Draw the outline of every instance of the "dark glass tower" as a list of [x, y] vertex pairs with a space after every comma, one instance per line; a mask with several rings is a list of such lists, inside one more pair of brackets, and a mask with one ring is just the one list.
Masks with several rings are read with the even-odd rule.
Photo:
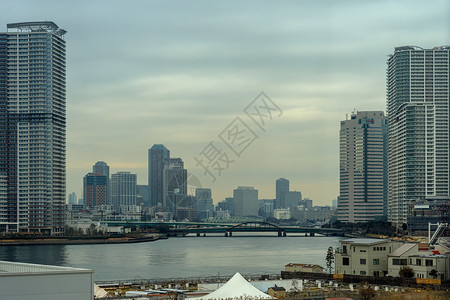
[[150, 202], [151, 206], [163, 205], [164, 201], [164, 190], [163, 175], [165, 163], [170, 157], [170, 152], [164, 145], [160, 144], [155, 144], [148, 151], [148, 184], [150, 191], [149, 193], [150, 197]]
[[288, 180], [284, 178], [279, 178], [276, 182], [276, 194], [275, 205], [275, 209], [286, 208], [287, 208], [285, 199], [286, 197], [286, 193], [289, 192], [289, 180]]

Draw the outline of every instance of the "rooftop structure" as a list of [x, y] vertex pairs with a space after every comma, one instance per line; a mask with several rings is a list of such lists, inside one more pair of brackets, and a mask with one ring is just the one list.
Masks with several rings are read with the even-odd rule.
[[93, 270], [77, 268], [43, 265], [35, 264], [0, 261], [0, 299], [10, 299], [33, 300], [37, 299], [56, 300], [62, 299], [69, 300], [74, 300], [85, 299], [90, 300], [94, 299]]

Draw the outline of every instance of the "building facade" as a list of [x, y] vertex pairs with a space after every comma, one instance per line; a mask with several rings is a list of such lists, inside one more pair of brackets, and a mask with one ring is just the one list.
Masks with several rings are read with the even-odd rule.
[[449, 147], [450, 85], [450, 47], [446, 46], [427, 49], [409, 46], [395, 48], [394, 54], [390, 55], [387, 62], [387, 112], [389, 120], [389, 188], [388, 199], [389, 203], [388, 220], [398, 227], [407, 222], [414, 204], [424, 200], [442, 200], [449, 201], [449, 182], [450, 174], [449, 161], [450, 151]]
[[165, 161], [170, 158], [170, 152], [164, 145], [160, 144], [154, 144], [148, 151], [148, 182], [150, 201], [151, 206], [163, 205], [164, 199], [163, 176]]
[[0, 232], [37, 232], [47, 234], [63, 234], [65, 225], [66, 149], [66, 75], [65, 57], [66, 47], [63, 37], [66, 32], [51, 21], [7, 24], [7, 33], [0, 33]]
[[196, 206], [197, 215], [199, 219], [204, 219], [210, 216], [212, 216], [212, 212], [214, 211], [214, 207], [213, 202], [211, 189], [209, 188], [196, 188], [195, 192]]
[[275, 209], [282, 208], [287, 208], [285, 201], [286, 193], [290, 192], [289, 191], [289, 180], [288, 180], [284, 178], [280, 178], [276, 180], [276, 190]]
[[393, 252], [403, 244], [400, 242], [395, 242], [385, 239], [375, 239], [353, 238], [340, 241], [341, 245], [336, 251], [335, 256], [335, 274], [341, 274], [360, 275], [364, 276], [383, 277], [388, 274], [388, 255]]
[[187, 171], [184, 167], [184, 163], [181, 158], [170, 158], [165, 160], [164, 164], [163, 173], [163, 199], [162, 206], [175, 215], [176, 215], [176, 209], [187, 193]]
[[108, 194], [107, 191], [108, 183], [108, 179], [105, 175], [97, 173], [89, 173], [83, 177], [83, 184], [84, 204], [86, 208], [93, 208], [100, 205], [107, 205]]
[[111, 191], [112, 205], [117, 208], [121, 206], [136, 206], [136, 195], [137, 175], [129, 172], [119, 172], [111, 175]]
[[340, 136], [340, 199], [337, 212], [339, 221], [355, 223], [373, 221], [377, 217], [386, 216], [387, 203], [387, 121], [382, 111], [361, 111], [353, 114], [349, 120], [341, 121]]
[[234, 216], [238, 217], [247, 216], [258, 216], [258, 190], [254, 189], [253, 187], [249, 187], [239, 186], [237, 189], [233, 190], [233, 200]]

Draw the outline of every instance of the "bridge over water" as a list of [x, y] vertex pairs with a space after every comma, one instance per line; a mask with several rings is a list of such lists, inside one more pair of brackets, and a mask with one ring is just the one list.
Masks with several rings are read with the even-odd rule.
[[106, 221], [102, 222], [112, 226], [142, 226], [157, 227], [163, 225], [169, 226], [170, 228], [168, 234], [172, 236], [184, 236], [188, 234], [206, 235], [213, 233], [221, 233], [225, 236], [232, 236], [234, 232], [274, 232], [278, 234], [278, 236], [285, 236], [291, 233], [303, 233], [312, 236], [316, 234], [337, 236], [338, 235], [344, 235], [344, 231], [339, 229], [291, 226], [280, 226], [265, 222], [246, 222], [238, 224], [236, 223], [227, 224], [221, 223], [210, 223], [188, 222], [157, 222], [135, 221]]

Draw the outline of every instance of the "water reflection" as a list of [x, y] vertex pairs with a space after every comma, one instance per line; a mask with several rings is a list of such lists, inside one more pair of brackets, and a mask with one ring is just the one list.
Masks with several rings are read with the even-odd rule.
[[67, 252], [66, 245], [39, 245], [35, 246], [0, 246], [0, 260], [19, 262], [54, 265], [65, 266], [67, 263]]

